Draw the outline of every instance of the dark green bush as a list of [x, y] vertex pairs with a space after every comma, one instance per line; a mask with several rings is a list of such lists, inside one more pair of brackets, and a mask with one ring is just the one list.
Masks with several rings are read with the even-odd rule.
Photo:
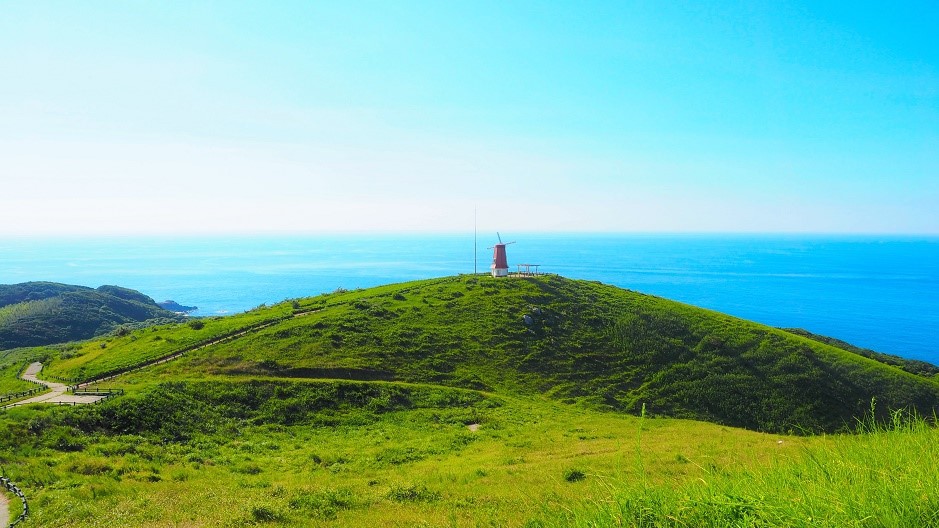
[[565, 481], [573, 483], [574, 482], [578, 482], [583, 480], [586, 478], [586, 474], [581, 469], [575, 468], [570, 468], [564, 471], [564, 477]]

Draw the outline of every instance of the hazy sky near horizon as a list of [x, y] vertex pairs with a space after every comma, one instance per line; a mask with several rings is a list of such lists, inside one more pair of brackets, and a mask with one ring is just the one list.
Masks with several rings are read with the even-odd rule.
[[477, 209], [479, 230], [896, 233], [939, 233], [939, 5], [934, 2], [417, 2], [197, 2], [0, 0], [0, 235], [136, 233], [240, 233], [342, 231], [468, 231]]

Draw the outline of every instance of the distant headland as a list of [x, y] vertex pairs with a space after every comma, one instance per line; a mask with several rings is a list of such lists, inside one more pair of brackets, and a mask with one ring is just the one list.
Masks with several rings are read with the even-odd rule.
[[190, 313], [199, 309], [195, 306], [185, 306], [180, 304], [173, 300], [167, 300], [156, 303], [156, 304], [164, 309], [174, 312], [179, 313]]

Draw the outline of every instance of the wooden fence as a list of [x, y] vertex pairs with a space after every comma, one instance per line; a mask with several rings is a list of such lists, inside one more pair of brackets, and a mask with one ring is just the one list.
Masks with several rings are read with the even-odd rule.
[[48, 389], [44, 386], [15, 393], [11, 393], [0, 395], [0, 403], [24, 397], [33, 395], [47, 390]]
[[[37, 386], [32, 389], [0, 395], [0, 403], [1, 403], [37, 394], [48, 390], [48, 387], [44, 384], [38, 381], [22, 379]], [[22, 374], [28, 364], [27, 363], [20, 371]]]
[[9, 479], [5, 477], [0, 477], [0, 484], [10, 492], [19, 497], [22, 502], [22, 512], [18, 517], [9, 524], [9, 528], [14, 528], [28, 517], [29, 509], [27, 500], [21, 489]]
[[181, 356], [189, 352], [203, 348], [241, 336], [250, 332], [268, 327], [293, 317], [293, 315], [260, 322], [250, 325], [219, 335], [211, 337], [162, 356], [133, 364], [108, 370], [86, 379], [66, 378], [54, 376], [46, 376], [47, 378], [75, 384], [73, 387], [77, 387], [97, 382], [106, 381], [121, 375], [146, 368], [154, 365], [163, 363]]
[[96, 404], [124, 394], [124, 388], [118, 388], [85, 387], [72, 386], [67, 388], [67, 391], [77, 396], [102, 396], [102, 398], [93, 402]]

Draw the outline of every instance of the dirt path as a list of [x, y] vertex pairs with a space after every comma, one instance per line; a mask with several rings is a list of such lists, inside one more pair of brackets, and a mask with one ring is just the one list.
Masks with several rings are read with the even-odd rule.
[[9, 526], [10, 521], [9, 510], [9, 499], [5, 493], [0, 493], [0, 527], [5, 527]]
[[[94, 395], [81, 395], [67, 394], [67, 385], [61, 383], [38, 379], [37, 375], [42, 369], [42, 363], [36, 362], [29, 365], [21, 376], [22, 379], [37, 382], [49, 388], [51, 392], [34, 397], [1, 407], [6, 408], [19, 406], [34, 403], [83, 404], [93, 403], [104, 398], [106, 396]], [[237, 339], [250, 333], [254, 333], [283, 321], [278, 321], [269, 322], [228, 336], [222, 337], [194, 348], [183, 350], [165, 357], [142, 364], [123, 372], [87, 381], [76, 385], [77, 388], [83, 388], [116, 378], [122, 375], [175, 360], [189, 352], [206, 348], [227, 341]], [[292, 314], [294, 318], [301, 317], [321, 311], [321, 307], [303, 312]]]
[[60, 383], [37, 379], [37, 374], [42, 370], [42, 364], [38, 362], [34, 362], [28, 366], [21, 376], [22, 379], [39, 383], [49, 388], [50, 392], [46, 393], [11, 404], [4, 406], [6, 408], [35, 403], [76, 404], [89, 404], [95, 402], [105, 397], [98, 395], [76, 395], [67, 393], [67, 385]]

